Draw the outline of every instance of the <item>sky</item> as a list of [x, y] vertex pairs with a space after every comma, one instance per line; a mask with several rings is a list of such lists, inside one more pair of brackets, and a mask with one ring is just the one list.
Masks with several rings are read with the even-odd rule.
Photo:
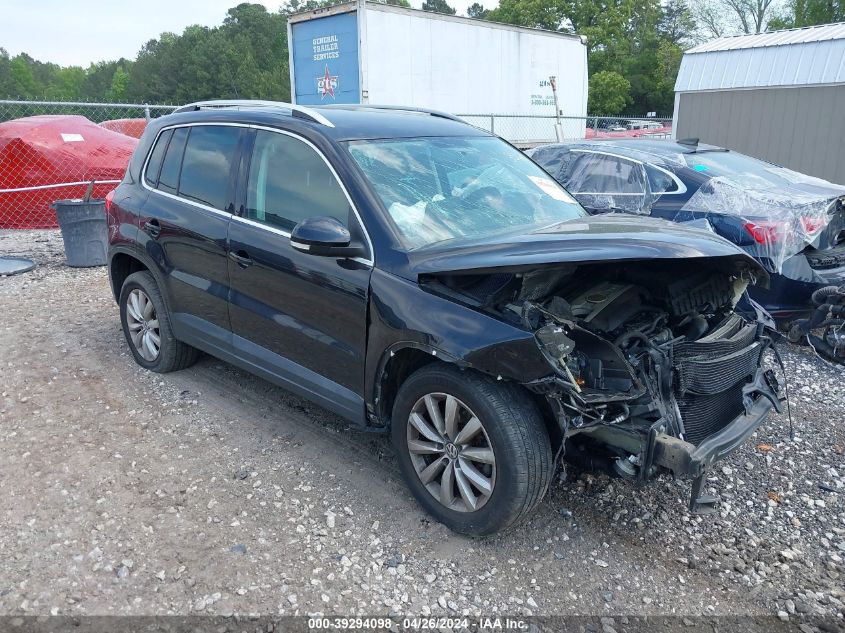
[[[229, 8], [238, 4], [243, 0], [149, 0], [133, 3], [117, 0], [0, 0], [0, 47], [4, 48], [13, 56], [24, 51], [37, 60], [63, 65], [79, 65], [86, 67], [92, 62], [123, 58], [134, 59], [142, 45], [166, 31], [180, 33], [189, 25], [217, 26], [221, 24]], [[467, 7], [475, 0], [451, 0], [450, 5], [456, 8], [458, 15], [465, 15]], [[251, 0], [265, 5], [270, 11], [277, 11], [283, 0]], [[498, 1], [480, 2], [487, 8], [495, 7]], [[410, 0], [413, 7], [420, 8], [423, 0]]]

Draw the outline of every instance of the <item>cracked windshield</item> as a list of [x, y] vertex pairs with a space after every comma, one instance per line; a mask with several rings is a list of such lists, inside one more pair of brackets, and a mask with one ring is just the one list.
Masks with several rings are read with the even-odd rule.
[[585, 215], [584, 211], [566, 191], [522, 153], [496, 138], [427, 137], [395, 140], [354, 141], [348, 144], [349, 151], [377, 192], [397, 228], [405, 247], [411, 250], [454, 239], [480, 239], [499, 234], [527, 232]]

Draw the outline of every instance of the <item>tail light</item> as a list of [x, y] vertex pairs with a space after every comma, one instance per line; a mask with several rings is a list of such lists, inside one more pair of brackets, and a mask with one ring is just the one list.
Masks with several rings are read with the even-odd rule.
[[827, 220], [823, 218], [801, 216], [801, 223], [804, 230], [807, 235], [812, 235], [823, 229], [827, 225]]
[[114, 190], [112, 190], [105, 196], [105, 210], [107, 214], [110, 214], [112, 207], [113, 200], [114, 194]]
[[[781, 221], [758, 221], [756, 222], [747, 222], [743, 225], [746, 230], [758, 244], [771, 244], [784, 241], [787, 237], [790, 230], [790, 223]], [[800, 221], [804, 235], [811, 236], [822, 230], [827, 224], [827, 219], [814, 217], [801, 216]]]
[[786, 222], [768, 221], [760, 221], [756, 222], [745, 222], [744, 227], [757, 244], [769, 244], [778, 243], [784, 239], [787, 228]]

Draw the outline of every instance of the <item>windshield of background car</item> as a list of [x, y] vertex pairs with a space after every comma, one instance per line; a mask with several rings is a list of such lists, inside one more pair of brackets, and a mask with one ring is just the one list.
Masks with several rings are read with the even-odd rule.
[[683, 154], [688, 167], [706, 176], [713, 177], [719, 177], [740, 187], [761, 190], [788, 187], [799, 183], [808, 184], [817, 184], [821, 186], [830, 186], [827, 182], [738, 153], [727, 151], [703, 151], [690, 154]]
[[525, 155], [498, 139], [490, 137], [427, 137], [406, 139], [353, 141], [347, 143], [349, 151], [383, 202], [399, 232], [404, 246], [410, 250], [453, 239], [482, 239], [489, 236], [514, 232], [526, 232], [587, 215], [578, 203], [558, 184]]

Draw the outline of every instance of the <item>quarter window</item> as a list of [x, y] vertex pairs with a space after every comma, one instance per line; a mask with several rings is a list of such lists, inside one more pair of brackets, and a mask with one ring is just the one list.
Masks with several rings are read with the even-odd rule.
[[349, 226], [350, 205], [338, 181], [326, 163], [316, 151], [306, 143], [288, 135], [258, 130], [256, 136], [248, 176], [246, 217], [287, 231], [304, 219], [316, 216], [331, 216]]
[[161, 169], [163, 158], [172, 134], [172, 130], [165, 130], [158, 138], [148, 161], [145, 173], [145, 179], [148, 184], [153, 187], [157, 186], [159, 175]]
[[192, 126], [187, 140], [179, 183], [179, 195], [219, 210], [225, 210], [228, 204], [228, 195], [232, 163], [235, 156], [241, 128], [229, 126]]
[[651, 193], [672, 193], [678, 191], [678, 184], [668, 173], [648, 165], [646, 167]]
[[168, 193], [175, 194], [178, 188], [179, 176], [186, 141], [188, 134], [188, 128], [177, 128], [173, 133], [163, 161], [158, 181], [158, 189]]

